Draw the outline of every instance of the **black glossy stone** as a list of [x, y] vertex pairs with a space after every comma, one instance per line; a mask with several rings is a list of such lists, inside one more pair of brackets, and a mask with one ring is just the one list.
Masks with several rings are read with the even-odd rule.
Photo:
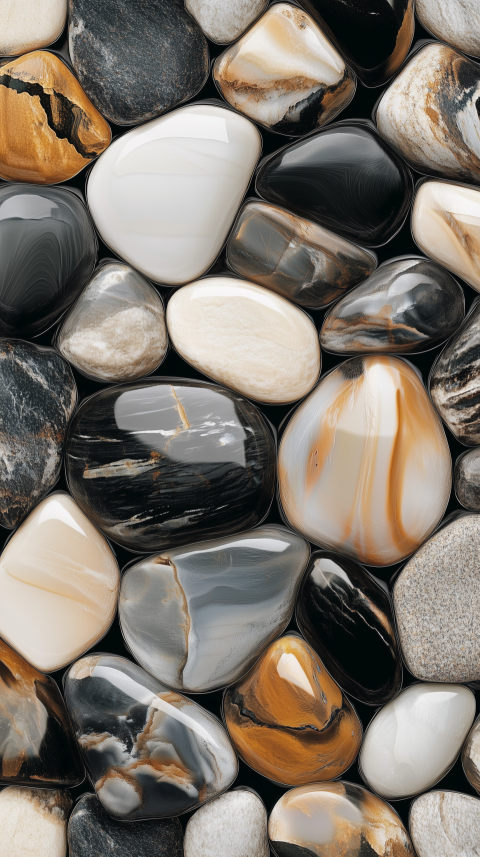
[[380, 585], [361, 565], [341, 555], [326, 551], [312, 553], [298, 596], [296, 617], [299, 630], [319, 655], [330, 674], [347, 693], [359, 700], [368, 704], [381, 705], [393, 698], [400, 691], [402, 680], [402, 669], [389, 597]]
[[65, 188], [16, 183], [7, 183], [0, 186], [0, 335], [33, 337], [48, 329], [54, 322], [80, 294], [93, 272], [97, 255], [97, 242], [92, 222], [85, 206], [78, 196]]
[[72, 422], [67, 443], [66, 468], [71, 492], [83, 511], [114, 541], [136, 551], [153, 551], [237, 532], [256, 525], [266, 516], [272, 500], [275, 482], [275, 441], [269, 425], [261, 413], [242, 396], [207, 382], [162, 378], [151, 379], [103, 390], [83, 402]]
[[289, 145], [268, 157], [259, 167], [256, 179], [256, 191], [267, 201], [286, 208], [303, 217], [311, 219], [348, 239], [369, 246], [379, 246], [389, 241], [401, 227], [410, 208], [412, 197], [412, 176], [406, 164], [388, 146], [369, 123], [361, 121], [336, 123], [315, 134]]
[[454, 475], [454, 486], [456, 497], [463, 507], [474, 512], [480, 512], [480, 447], [468, 451], [459, 456], [455, 464]]
[[209, 53], [206, 39], [196, 22], [186, 12], [183, 0], [115, 0], [69, 0], [69, 48], [73, 65], [82, 86], [94, 105], [111, 121], [120, 125], [129, 125], [144, 122], [174, 107], [195, 95], [205, 83], [209, 69]]

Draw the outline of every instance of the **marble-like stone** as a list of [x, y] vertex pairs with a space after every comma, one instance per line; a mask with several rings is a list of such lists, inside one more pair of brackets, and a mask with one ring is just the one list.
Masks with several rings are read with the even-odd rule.
[[168, 343], [163, 303], [159, 294], [143, 276], [129, 266], [118, 262], [106, 262], [99, 267], [73, 307], [66, 316], [57, 335], [56, 344], [60, 353], [82, 373], [97, 380], [120, 382], [135, 380], [153, 371], [161, 364], [167, 353]]
[[4, 0], [0, 8], [0, 56], [13, 56], [25, 53], [51, 44], [60, 36], [66, 23], [67, 11], [67, 0]]
[[297, 7], [287, 3], [279, 3], [270, 7], [245, 35], [216, 59], [213, 68], [213, 79], [221, 94], [230, 105], [269, 130], [293, 136], [303, 136], [328, 123], [348, 105], [354, 96], [356, 83], [355, 76], [339, 54], [311, 17]]
[[324, 307], [369, 276], [376, 267], [377, 261], [374, 254], [342, 238], [310, 221], [298, 217], [276, 206], [251, 198], [241, 209], [228, 240], [226, 248], [226, 261], [231, 270], [248, 280], [270, 289], [300, 305], [317, 309]]
[[182, 828], [178, 819], [166, 819], [150, 820], [126, 824], [111, 817], [105, 810], [97, 797], [92, 794], [84, 794], [75, 806], [69, 819], [67, 832], [70, 857], [184, 857]]
[[437, 262], [459, 276], [477, 291], [480, 291], [480, 190], [469, 186], [432, 180], [428, 180], [421, 183], [416, 192], [411, 219], [412, 235], [419, 248]]
[[209, 69], [209, 54], [206, 40], [200, 29], [186, 12], [183, 0], [143, 0], [133, 3], [123, 0], [69, 0], [69, 50], [74, 69], [85, 92], [97, 109], [109, 120], [119, 125], [139, 124], [171, 109], [197, 94], [207, 80]]
[[119, 583], [119, 572], [117, 562], [106, 540], [67, 494], [58, 492], [48, 496], [34, 509], [9, 540], [0, 557], [0, 636], [40, 671], [50, 672], [62, 668], [81, 655], [104, 636], [115, 616]]
[[321, 345], [327, 351], [343, 354], [378, 352], [414, 353], [427, 350], [453, 334], [462, 323], [465, 313], [465, 301], [463, 289], [443, 268], [428, 259], [411, 257], [394, 260], [384, 263], [363, 283], [344, 296], [332, 309], [325, 319], [320, 334]]
[[444, 431], [417, 373], [405, 360], [387, 355], [368, 355], [350, 359], [328, 373], [289, 420], [282, 435], [278, 460], [279, 499], [285, 516], [291, 525], [314, 543], [371, 565], [388, 565], [398, 562], [416, 550], [439, 522], [446, 508], [451, 488], [451, 458]]
[[268, 4], [268, 0], [185, 0], [185, 5], [187, 10], [197, 22], [207, 37], [216, 43], [227, 44], [238, 39], [263, 11]]
[[479, 65], [446, 45], [435, 42], [426, 45], [415, 54], [382, 96], [376, 111], [376, 124], [383, 138], [404, 157], [410, 166], [419, 172], [451, 179], [480, 183], [480, 118], [477, 105], [480, 98], [480, 70]]
[[454, 488], [457, 499], [463, 507], [473, 512], [480, 512], [480, 448], [475, 448], [464, 453], [457, 458], [454, 471]]
[[471, 786], [480, 794], [480, 719], [477, 718], [466, 740], [462, 750], [462, 764], [464, 772]]
[[198, 540], [225, 536], [253, 527], [264, 519], [270, 507], [275, 487], [275, 444], [272, 431], [264, 415], [239, 395], [207, 382], [164, 378], [150, 379], [103, 390], [83, 402], [72, 421], [66, 448], [66, 467], [70, 490], [85, 513], [116, 542], [139, 552], [162, 550]]
[[302, 217], [309, 218], [347, 239], [369, 247], [379, 246], [389, 241], [400, 229], [409, 211], [412, 197], [412, 176], [406, 164], [385, 143], [369, 123], [360, 120], [339, 122], [273, 153], [260, 164], [256, 179], [256, 189], [259, 195], [268, 202], [281, 206]]
[[238, 755], [252, 768], [263, 776], [281, 784], [296, 786], [308, 783], [333, 779], [344, 773], [356, 759], [362, 739], [362, 726], [351, 704], [327, 672], [323, 664], [312, 648], [299, 635], [290, 633], [273, 642], [246, 676], [226, 690], [223, 702], [223, 713], [228, 732]]
[[270, 816], [268, 829], [272, 846], [277, 857], [414, 857], [414, 851], [408, 834], [396, 812], [386, 803], [357, 784], [339, 781], [305, 786], [293, 789], [282, 796], [275, 805]]
[[16, 339], [0, 339], [0, 525], [9, 529], [17, 526], [54, 485], [59, 478], [68, 424], [77, 403], [77, 389], [70, 367], [52, 348], [46, 348]]
[[79, 83], [65, 63], [55, 54], [44, 51], [34, 51], [0, 66], [0, 177], [7, 180], [51, 184], [66, 181], [74, 176], [107, 148], [111, 140], [110, 127], [86, 96]]
[[270, 857], [267, 829], [267, 813], [262, 800], [253, 792], [244, 788], [238, 788], [219, 797], [197, 810], [187, 823], [185, 834], [185, 857]]
[[168, 330], [173, 346], [184, 360], [206, 376], [252, 399], [271, 405], [289, 404], [308, 394], [317, 381], [320, 373], [321, 357], [317, 330], [309, 316], [284, 298], [263, 287], [236, 278], [222, 276], [202, 279], [177, 290], [169, 300], [166, 313]]
[[418, 857], [478, 857], [480, 853], [480, 799], [457, 792], [434, 791], [422, 795], [414, 801], [410, 809], [409, 824], [411, 838]]
[[67, 857], [67, 840], [66, 833], [68, 816], [72, 806], [72, 801], [68, 791], [24, 788], [10, 786], [0, 791], [0, 857]]
[[359, 770], [368, 787], [387, 799], [401, 799], [413, 796], [429, 789], [447, 773], [457, 758], [475, 717], [475, 696], [468, 688], [458, 684], [435, 684], [419, 683], [408, 686], [395, 698], [377, 712], [367, 727], [359, 757]]
[[135, 664], [119, 656], [94, 654], [81, 659], [71, 666], [65, 680], [65, 697], [77, 737], [96, 793], [107, 812], [115, 818], [132, 821], [141, 819], [171, 817], [192, 810], [228, 788], [237, 776], [237, 760], [227, 735], [216, 717], [191, 700], [168, 689]]
[[416, 0], [415, 9], [418, 18], [423, 27], [429, 31], [440, 40], [448, 43], [462, 52], [478, 57], [480, 56], [480, 7], [476, 0]]
[[101, 237], [114, 252], [153, 281], [172, 286], [187, 283], [203, 275], [211, 266], [221, 250], [249, 184], [261, 150], [261, 137], [253, 123], [231, 110], [212, 103], [198, 103], [183, 107], [130, 131], [116, 140], [94, 166], [88, 180], [87, 193], [89, 207]]
[[393, 598], [403, 656], [408, 669], [418, 678], [425, 681], [468, 682], [480, 681], [480, 558], [477, 546], [480, 535], [480, 516], [465, 513], [446, 524], [435, 533], [406, 564], [394, 585]]
[[380, 705], [387, 702], [399, 692], [402, 681], [402, 670], [390, 600], [385, 591], [363, 567], [347, 557], [329, 552], [314, 552], [311, 556], [297, 599], [296, 618], [300, 631], [320, 657], [331, 676], [348, 694], [367, 704]]
[[208, 692], [229, 684], [248, 671], [260, 654], [286, 627], [291, 617], [300, 580], [308, 561], [309, 547], [303, 539], [285, 528], [270, 524], [232, 537], [176, 548], [166, 554], [153, 556], [129, 566], [123, 573], [119, 605], [119, 618], [126, 643], [135, 658], [142, 667], [169, 686], [187, 693]]

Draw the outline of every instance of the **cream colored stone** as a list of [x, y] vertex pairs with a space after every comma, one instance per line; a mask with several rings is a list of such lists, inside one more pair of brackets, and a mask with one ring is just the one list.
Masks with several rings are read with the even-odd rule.
[[268, 4], [268, 0], [185, 0], [186, 9], [195, 19], [207, 37], [216, 43], [225, 44], [231, 42], [238, 38], [262, 12]]
[[0, 857], [64, 857], [67, 853], [67, 822], [72, 803], [68, 791], [21, 788], [11, 786], [0, 791]]
[[411, 837], [418, 857], [480, 857], [480, 800], [472, 796], [456, 792], [440, 791], [433, 791], [422, 795], [413, 802], [410, 812], [409, 824]]
[[55, 41], [61, 34], [65, 25], [67, 14], [67, 0], [0, 0], [0, 55], [7, 56], [16, 56], [48, 45]]
[[259, 797], [246, 789], [235, 789], [216, 798], [197, 810], [187, 823], [184, 843], [185, 857], [269, 857], [270, 853], [267, 832], [267, 815], [265, 807]]
[[285, 404], [299, 399], [309, 392], [317, 380], [320, 372], [320, 348], [316, 329], [307, 314], [276, 293], [262, 287], [231, 277], [210, 277], [190, 284], [177, 291], [167, 305], [167, 326], [174, 346], [181, 356], [195, 368], [209, 377], [251, 398], [269, 404]]

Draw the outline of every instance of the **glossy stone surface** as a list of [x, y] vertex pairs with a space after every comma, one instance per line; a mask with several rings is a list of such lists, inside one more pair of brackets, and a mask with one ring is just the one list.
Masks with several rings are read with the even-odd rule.
[[69, 53], [80, 83], [96, 108], [109, 120], [121, 126], [142, 123], [174, 107], [197, 94], [208, 77], [209, 57], [206, 39], [199, 28], [186, 13], [183, 0], [144, 0], [132, 4], [126, 0], [102, 0], [101, 4], [93, 0], [69, 0]]
[[25, 53], [50, 44], [56, 40], [61, 34], [65, 25], [67, 13], [67, 0], [5, 0], [0, 9], [0, 56], [13, 56]]
[[242, 207], [228, 240], [226, 248], [227, 265], [235, 272], [246, 279], [280, 294], [301, 306], [319, 309], [337, 299], [372, 273], [378, 262], [373, 254], [307, 220], [295, 216], [280, 208], [258, 200], [251, 199]]
[[312, 553], [298, 596], [296, 612], [297, 624], [302, 634], [321, 658], [333, 679], [350, 695], [367, 704], [381, 705], [390, 700], [401, 688], [402, 676], [401, 657], [398, 649], [390, 600], [385, 591], [364, 568], [352, 560], [340, 555], [325, 551]]
[[88, 204], [98, 230], [105, 243], [124, 260], [153, 281], [168, 285], [179, 285], [197, 279], [210, 268], [221, 250], [249, 184], [261, 150], [261, 137], [255, 126], [246, 118], [215, 104], [191, 104], [141, 126], [118, 138], [98, 162], [89, 176], [87, 191]]
[[115, 616], [119, 583], [118, 564], [108, 544], [67, 493], [59, 492], [48, 496], [34, 509], [9, 540], [0, 557], [0, 636], [36, 668], [48, 672], [62, 668], [88, 649], [104, 636]]
[[456, 496], [461, 505], [470, 511], [475, 512], [480, 512], [480, 449], [476, 448], [460, 455], [455, 463], [454, 476], [454, 487]]
[[132, 662], [114, 655], [91, 655], [78, 661], [70, 668], [65, 681], [65, 698], [90, 776], [103, 807], [115, 818], [132, 821], [140, 819], [175, 816], [193, 809], [229, 787], [237, 776], [237, 761], [227, 735], [215, 717], [192, 701], [166, 688]]
[[48, 329], [76, 298], [86, 284], [93, 270], [97, 256], [97, 243], [92, 223], [85, 206], [79, 197], [65, 188], [43, 188], [30, 184], [15, 183], [0, 185], [0, 335], [33, 337]]
[[68, 791], [10, 787], [0, 791], [0, 857], [62, 857], [67, 857], [67, 842], [66, 833], [68, 816], [72, 806], [72, 801]]
[[466, 776], [470, 784], [476, 791], [480, 793], [480, 720], [477, 718], [466, 740], [462, 750], [462, 765]]
[[377, 126], [384, 139], [404, 157], [411, 167], [422, 173], [469, 182], [480, 183], [480, 120], [477, 104], [480, 94], [480, 70], [479, 65], [448, 46], [436, 42], [428, 44], [416, 53], [385, 92], [377, 108], [376, 115]]
[[471, 690], [459, 684], [435, 684], [419, 683], [408, 686], [395, 699], [379, 710], [367, 727], [359, 757], [359, 769], [368, 787], [387, 799], [399, 799], [409, 797], [427, 790], [446, 774], [456, 759], [475, 717], [475, 697]]
[[340, 552], [370, 565], [388, 565], [399, 561], [414, 551], [434, 529], [444, 513], [451, 489], [451, 458], [444, 431], [416, 371], [405, 361], [385, 354], [347, 360], [324, 377], [287, 423], [280, 444], [278, 462], [279, 498], [284, 513], [290, 524], [307, 538], [322, 547]]
[[275, 486], [275, 444], [271, 429], [263, 415], [249, 402], [236, 394], [206, 382], [159, 379], [148, 380], [103, 390], [83, 402], [72, 422], [67, 443], [66, 466], [70, 489], [82, 509], [115, 541], [134, 550], [148, 552], [184, 544], [191, 541], [224, 536], [247, 529], [261, 522], [269, 510]]
[[230, 43], [237, 39], [264, 10], [268, 4], [268, 0], [185, 0], [185, 5], [187, 10], [197, 22], [207, 37], [213, 41], [222, 44]]
[[436, 344], [452, 335], [462, 323], [465, 312], [465, 300], [462, 288], [445, 270], [432, 261], [413, 257], [394, 260], [384, 263], [363, 283], [351, 291], [335, 305], [325, 319], [320, 334], [320, 342], [327, 351], [343, 354], [374, 352], [416, 353], [430, 349]]
[[226, 690], [223, 705], [224, 718], [230, 737], [239, 756], [258, 773], [284, 785], [302, 785], [306, 783], [334, 779], [346, 771], [356, 759], [362, 738], [361, 724], [349, 701], [326, 671], [322, 663], [311, 647], [298, 634], [288, 634], [271, 644], [246, 676]]
[[270, 852], [267, 833], [267, 814], [264, 804], [256, 794], [244, 788], [239, 788], [220, 796], [199, 809], [195, 813], [188, 821], [185, 832], [185, 857], [248, 857], [270, 857]]
[[40, 347], [16, 339], [0, 339], [0, 410], [1, 414], [0, 433], [0, 525], [7, 528], [15, 528], [58, 480], [62, 463], [67, 426], [77, 403], [77, 389], [70, 367], [53, 349]]
[[266, 201], [286, 208], [299, 216], [310, 219], [348, 239], [369, 246], [379, 246], [390, 240], [402, 226], [410, 206], [412, 194], [412, 178], [408, 168], [366, 121], [351, 121], [335, 124], [302, 140], [290, 144], [263, 161], [257, 173], [256, 190]]
[[321, 359], [317, 330], [307, 314], [270, 290], [237, 278], [220, 276], [203, 279], [177, 290], [167, 304], [167, 328], [174, 347], [184, 360], [206, 376], [254, 400], [273, 405], [291, 403], [307, 395], [317, 381], [320, 373]]
[[127, 824], [118, 821], [107, 813], [96, 796], [92, 794], [84, 794], [75, 806], [68, 822], [68, 841], [70, 857], [135, 857], [184, 857], [182, 828], [178, 819], [151, 820]]
[[167, 554], [157, 555], [133, 564], [123, 572], [119, 606], [119, 616], [125, 640], [134, 657], [146, 670], [169, 686], [188, 693], [208, 692], [229, 684], [247, 671], [266, 647], [285, 629], [292, 615], [297, 589], [308, 559], [309, 547], [302, 538], [282, 527], [269, 525], [235, 536], [173, 549]]
[[143, 276], [129, 266], [118, 262], [108, 262], [100, 266], [63, 322], [56, 339], [56, 345], [61, 354], [80, 371], [90, 377], [100, 380], [115, 382], [135, 380], [153, 371], [160, 365], [167, 353], [168, 341], [163, 303], [159, 294]]
[[480, 8], [476, 0], [416, 0], [415, 8], [416, 14], [421, 24], [437, 38], [450, 44], [462, 52], [478, 57], [480, 56]]
[[261, 125], [275, 132], [295, 136], [303, 136], [328, 123], [350, 103], [355, 92], [355, 77], [342, 58], [311, 17], [297, 7], [287, 3], [280, 3], [270, 7], [245, 35], [216, 59], [213, 68], [213, 78], [221, 94], [230, 105]]
[[411, 836], [418, 857], [471, 857], [476, 857], [479, 852], [480, 830], [480, 800], [474, 797], [456, 792], [434, 791], [423, 795], [413, 802], [410, 812], [409, 823]]
[[0, 66], [0, 177], [7, 180], [50, 184], [69, 180], [107, 148], [111, 139], [110, 127], [88, 99], [74, 75], [57, 55], [45, 51], [35, 51]]
[[311, 785], [293, 789], [282, 796], [274, 807], [269, 820], [269, 835], [276, 857], [371, 857], [414, 857], [414, 852], [408, 834], [399, 817], [389, 805], [357, 784], [340, 781]]
[[393, 598], [403, 656], [408, 669], [419, 679], [429, 681], [473, 682], [480, 681], [480, 641], [479, 637], [480, 589], [480, 561], [477, 545], [480, 534], [480, 516], [464, 514], [448, 523], [432, 536], [408, 562], [395, 582]]

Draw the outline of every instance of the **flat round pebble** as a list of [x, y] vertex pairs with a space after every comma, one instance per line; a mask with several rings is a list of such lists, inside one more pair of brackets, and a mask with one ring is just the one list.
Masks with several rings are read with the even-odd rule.
[[422, 795], [414, 801], [411, 807], [409, 821], [410, 834], [418, 857], [478, 857], [480, 853], [480, 800], [474, 797], [456, 792], [440, 791], [433, 791]]
[[480, 719], [477, 719], [472, 728], [465, 742], [462, 752], [462, 763], [465, 774], [470, 784], [476, 791], [480, 793]]
[[268, 4], [268, 0], [185, 0], [185, 5], [187, 10], [197, 22], [207, 37], [213, 41], [222, 44], [226, 44], [232, 42], [238, 38], [263, 11]]
[[60, 790], [52, 790], [21, 788], [10, 786], [0, 792], [0, 857], [67, 857], [67, 838], [66, 833], [68, 816], [72, 806], [72, 802], [69, 792]]
[[218, 797], [196, 811], [187, 824], [185, 832], [184, 849], [185, 857], [269, 857], [270, 853], [267, 832], [267, 815], [264, 804], [256, 794], [244, 788], [239, 788]]
[[3, 0], [0, 6], [0, 56], [14, 56], [46, 46], [54, 42], [60, 35], [65, 25], [67, 14], [67, 0]]
[[459, 456], [455, 464], [454, 477], [454, 485], [456, 497], [463, 507], [473, 512], [480, 512], [480, 448], [474, 448]]

